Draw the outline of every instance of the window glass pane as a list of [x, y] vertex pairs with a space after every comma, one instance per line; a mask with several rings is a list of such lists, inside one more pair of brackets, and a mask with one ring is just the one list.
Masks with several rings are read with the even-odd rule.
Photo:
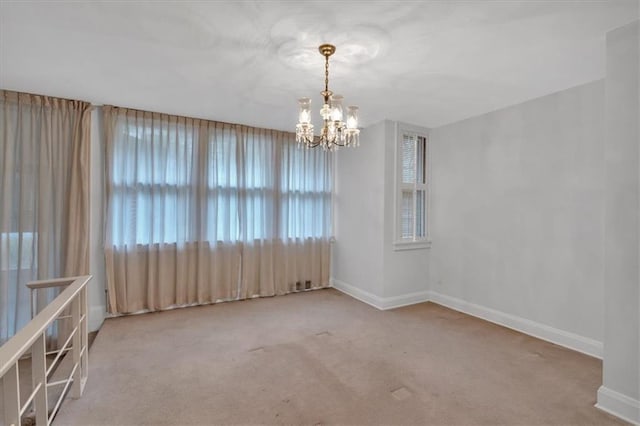
[[233, 241], [237, 241], [240, 237], [239, 214], [239, 205], [238, 194], [236, 190], [220, 190], [218, 191], [211, 191], [208, 196], [206, 201], [207, 205], [207, 211], [211, 212], [204, 224], [207, 226], [206, 239], [213, 242], [218, 241], [222, 241], [226, 242]]
[[412, 239], [413, 237], [414, 208], [413, 203], [413, 191], [402, 191], [401, 206], [401, 238], [406, 239]]
[[398, 204], [397, 226], [398, 232], [397, 239], [402, 240], [412, 240], [425, 239], [427, 235], [427, 199], [428, 169], [427, 137], [403, 130], [399, 141], [398, 154], [398, 166], [400, 170], [397, 185], [397, 190], [400, 197]]
[[237, 142], [235, 133], [232, 129], [225, 127], [219, 127], [211, 131], [208, 150], [209, 156], [207, 165], [209, 169], [207, 174], [208, 178], [208, 187], [212, 189], [217, 188], [237, 188], [238, 184], [237, 179], [238, 172], [237, 165], [238, 161], [237, 154]]
[[426, 191], [422, 190], [416, 191], [416, 238], [424, 238], [426, 235], [425, 223], [426, 213]]
[[426, 183], [426, 138], [421, 136], [417, 137], [417, 148], [416, 146], [417, 154], [416, 165], [417, 183]]
[[12, 232], [8, 233], [0, 233], [0, 271], [31, 270], [37, 263], [37, 233], [27, 232]]
[[402, 172], [402, 183], [415, 183], [415, 136], [405, 134], [403, 138], [401, 150]]
[[331, 176], [323, 171], [330, 169], [331, 154], [323, 150], [317, 150], [301, 149], [297, 146], [292, 144], [282, 144], [280, 154], [282, 161], [280, 184], [280, 238], [285, 239], [296, 238], [323, 237], [331, 225], [330, 207], [331, 203]]
[[168, 125], [162, 128], [151, 128], [152, 123], [148, 122], [121, 124], [121, 134], [114, 145], [114, 184], [130, 184], [134, 183], [147, 184], [154, 184], [183, 185], [188, 183], [191, 176], [191, 170], [194, 138], [192, 129], [184, 126]]
[[271, 187], [270, 170], [274, 161], [273, 154], [269, 141], [259, 137], [252, 135], [247, 137], [243, 147], [244, 159], [244, 188], [261, 189]]

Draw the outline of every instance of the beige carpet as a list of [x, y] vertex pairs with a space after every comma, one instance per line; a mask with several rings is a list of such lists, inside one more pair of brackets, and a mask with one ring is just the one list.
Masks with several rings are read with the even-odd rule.
[[430, 303], [382, 312], [332, 289], [291, 295], [110, 319], [102, 327], [90, 355], [90, 376], [82, 399], [65, 401], [55, 425], [347, 424], [483, 425], [510, 424], [531, 425], [554, 424], [569, 425], [624, 424], [593, 407], [601, 376], [601, 361]]

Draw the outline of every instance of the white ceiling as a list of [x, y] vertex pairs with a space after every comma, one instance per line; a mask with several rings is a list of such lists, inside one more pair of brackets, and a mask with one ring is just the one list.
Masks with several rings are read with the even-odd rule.
[[584, 1], [328, 2], [88, 2], [1, 2], [0, 7], [0, 88], [78, 99], [94, 102], [292, 131], [297, 118], [297, 97], [310, 96], [318, 109], [324, 76], [323, 60], [316, 47], [324, 41], [337, 44], [337, 52], [331, 59], [330, 88], [361, 108], [361, 124], [365, 126], [385, 118], [434, 127], [604, 77], [604, 43], [605, 32], [638, 18], [638, 0]]

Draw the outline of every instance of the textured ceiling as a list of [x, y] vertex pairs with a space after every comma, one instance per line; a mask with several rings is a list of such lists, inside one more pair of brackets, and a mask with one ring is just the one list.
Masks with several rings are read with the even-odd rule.
[[297, 118], [297, 97], [312, 96], [316, 115], [323, 83], [323, 63], [316, 47], [324, 41], [338, 45], [331, 63], [330, 85], [334, 92], [345, 95], [345, 103], [360, 105], [362, 126], [387, 118], [434, 127], [604, 77], [604, 38], [606, 31], [638, 18], [638, 0], [599, 1], [319, 2], [6, 2], [0, 2], [0, 88], [86, 100], [99, 104], [109, 104], [292, 131]]

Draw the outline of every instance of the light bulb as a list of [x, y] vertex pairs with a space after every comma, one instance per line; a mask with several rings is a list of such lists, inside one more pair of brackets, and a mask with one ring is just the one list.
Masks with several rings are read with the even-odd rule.
[[299, 123], [304, 124], [309, 124], [311, 120], [311, 114], [310, 110], [311, 106], [310, 107], [311, 100], [308, 98], [301, 98], [298, 100], [299, 104]]
[[343, 97], [340, 95], [332, 95], [331, 98], [331, 120], [337, 122], [342, 121], [343, 117], [343, 112], [342, 103]]
[[347, 118], [347, 128], [350, 129], [357, 129], [358, 127], [358, 107], [354, 106], [350, 106], [348, 107]]

